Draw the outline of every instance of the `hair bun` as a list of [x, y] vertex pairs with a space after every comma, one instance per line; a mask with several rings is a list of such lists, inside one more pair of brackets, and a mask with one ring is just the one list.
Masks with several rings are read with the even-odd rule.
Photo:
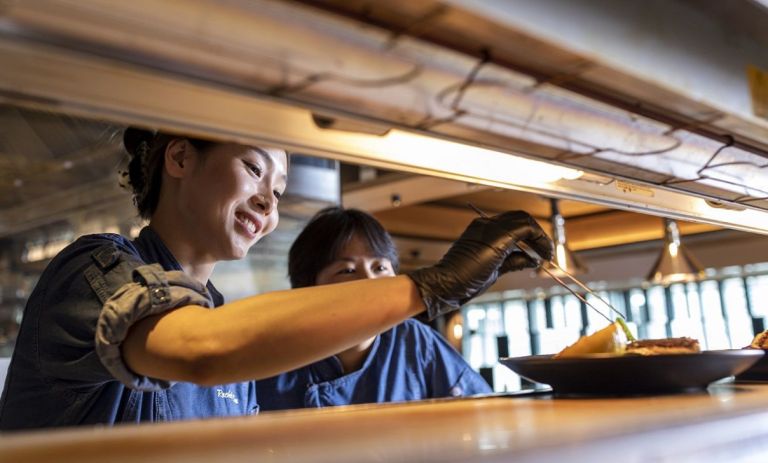
[[155, 135], [153, 131], [134, 127], [128, 127], [123, 134], [123, 144], [126, 150], [132, 155], [136, 155], [138, 148], [143, 141], [150, 145]]

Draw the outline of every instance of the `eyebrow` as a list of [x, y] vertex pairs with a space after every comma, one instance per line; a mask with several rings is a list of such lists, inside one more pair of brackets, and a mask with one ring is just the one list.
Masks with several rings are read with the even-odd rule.
[[[354, 259], [350, 257], [339, 257], [334, 259], [332, 263], [343, 262], [350, 262], [354, 263], [355, 259]], [[385, 256], [375, 256], [371, 258], [374, 260], [387, 260], [389, 259]]]

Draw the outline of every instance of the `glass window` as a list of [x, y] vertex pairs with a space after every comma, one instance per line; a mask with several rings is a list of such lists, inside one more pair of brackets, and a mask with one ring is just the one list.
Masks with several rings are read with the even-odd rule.
[[719, 286], [717, 281], [704, 281], [699, 286], [700, 299], [702, 304], [702, 315], [703, 319], [706, 349], [725, 349], [730, 348], [731, 344], [723, 315], [721, 310]]
[[504, 328], [509, 340], [509, 353], [510, 357], [531, 355], [532, 352], [527, 307], [523, 300], [518, 299], [504, 302]]
[[722, 298], [727, 316], [727, 326], [730, 336], [731, 343], [730, 348], [740, 348], [749, 345], [753, 337], [751, 318], [748, 311], [742, 278], [730, 278], [722, 281]]

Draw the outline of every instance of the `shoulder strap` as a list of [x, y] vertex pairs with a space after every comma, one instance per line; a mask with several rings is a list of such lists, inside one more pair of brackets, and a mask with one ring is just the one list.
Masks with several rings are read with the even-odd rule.
[[113, 244], [106, 244], [96, 249], [91, 255], [93, 263], [87, 267], [84, 273], [86, 279], [102, 304], [103, 304], [124, 284], [132, 282], [132, 273], [135, 268], [144, 264], [137, 257], [122, 250]]

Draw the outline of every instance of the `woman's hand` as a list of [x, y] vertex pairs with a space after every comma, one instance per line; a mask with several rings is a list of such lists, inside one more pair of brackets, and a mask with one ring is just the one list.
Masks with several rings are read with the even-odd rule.
[[472, 298], [482, 293], [497, 280], [498, 276], [506, 272], [535, 267], [539, 264], [515, 247], [516, 241], [523, 241], [536, 251], [544, 260], [551, 260], [553, 251], [553, 243], [531, 216], [523, 211], [513, 211], [486, 218], [482, 217], [473, 220], [460, 237], [436, 265], [411, 272], [407, 274], [415, 283], [423, 299], [430, 318], [457, 309]]

